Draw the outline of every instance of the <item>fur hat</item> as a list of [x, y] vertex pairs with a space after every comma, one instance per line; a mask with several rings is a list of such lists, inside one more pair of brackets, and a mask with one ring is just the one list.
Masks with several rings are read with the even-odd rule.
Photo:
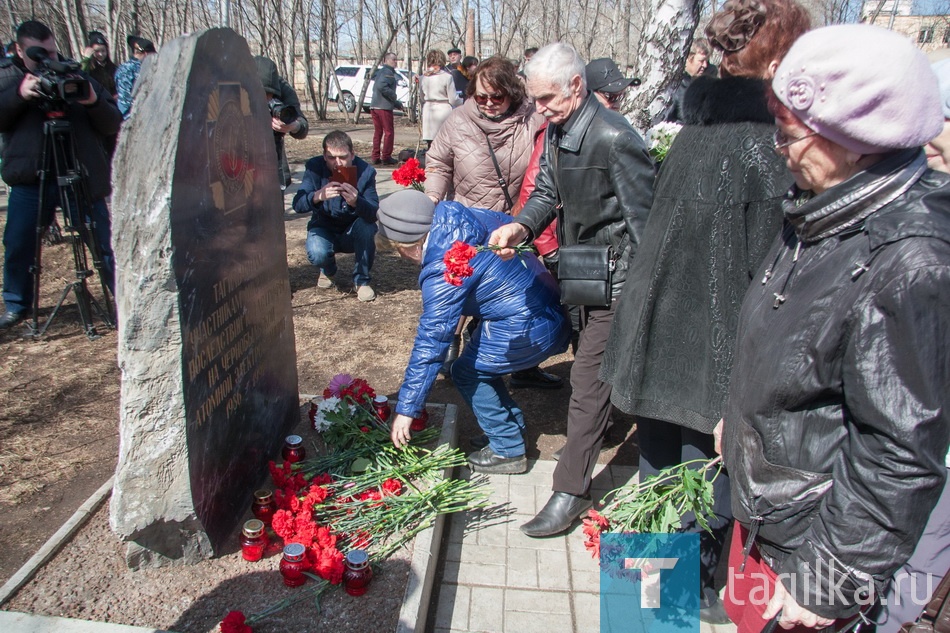
[[872, 154], [924, 145], [943, 130], [943, 115], [937, 81], [925, 55], [904, 36], [882, 28], [863, 24], [829, 26], [808, 32], [798, 39], [778, 67], [772, 86], [776, 96], [805, 125], [830, 141], [859, 154]]
[[413, 189], [403, 189], [388, 196], [381, 201], [378, 212], [378, 221], [380, 233], [383, 237], [399, 243], [412, 243], [418, 241], [429, 231], [432, 221], [435, 205], [424, 192]]

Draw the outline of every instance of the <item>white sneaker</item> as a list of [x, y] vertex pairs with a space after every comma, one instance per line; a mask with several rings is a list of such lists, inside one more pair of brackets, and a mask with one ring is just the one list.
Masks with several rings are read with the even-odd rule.
[[368, 285], [364, 285], [357, 288], [357, 297], [359, 301], [364, 302], [370, 302], [375, 300], [376, 294], [372, 287]]
[[334, 283], [333, 278], [329, 276], [321, 270], [318, 277], [317, 283], [317, 287], [321, 289], [329, 289], [334, 287]]

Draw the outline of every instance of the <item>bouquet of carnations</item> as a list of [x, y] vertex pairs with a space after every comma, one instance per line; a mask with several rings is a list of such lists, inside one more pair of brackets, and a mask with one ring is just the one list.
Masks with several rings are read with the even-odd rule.
[[[721, 456], [711, 460], [693, 460], [662, 471], [637, 483], [615, 489], [607, 494], [604, 499], [605, 504], [600, 512], [591, 509], [583, 523], [583, 531], [586, 537], [585, 546], [595, 559], [601, 557], [600, 537], [602, 533], [670, 533], [678, 531], [682, 526], [682, 517], [689, 512], [694, 513], [699, 526], [709, 531], [708, 519], [713, 515], [713, 482], [721, 471]], [[707, 475], [715, 469], [712, 476]]]
[[675, 138], [683, 126], [677, 123], [671, 122], [662, 122], [655, 125], [648, 130], [646, 136], [646, 142], [651, 155], [658, 164], [666, 158]]
[[421, 167], [419, 161], [414, 158], [409, 158], [404, 164], [392, 172], [392, 177], [395, 182], [405, 187], [411, 187], [420, 191], [424, 191], [424, 183], [426, 179], [425, 169]]
[[[454, 286], [462, 286], [466, 278], [471, 277], [475, 270], [469, 263], [479, 252], [500, 250], [499, 246], [489, 245], [473, 246], [461, 241], [455, 241], [451, 247], [444, 253], [443, 259], [446, 269], [444, 273], [444, 278], [446, 282]], [[530, 245], [519, 245], [510, 247], [520, 255], [526, 252], [531, 252], [532, 248]], [[526, 265], [522, 258], [521, 265]]]

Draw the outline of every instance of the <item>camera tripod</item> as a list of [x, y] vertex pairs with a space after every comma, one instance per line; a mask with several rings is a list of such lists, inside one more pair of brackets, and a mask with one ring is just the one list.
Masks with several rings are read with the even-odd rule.
[[[51, 116], [44, 123], [44, 141], [39, 179], [39, 200], [37, 215], [35, 262], [31, 269], [34, 284], [33, 293], [32, 321], [29, 325], [33, 338], [39, 338], [45, 334], [69, 294], [74, 292], [84, 332], [91, 341], [100, 336], [94, 322], [94, 312], [108, 328], [114, 328], [113, 303], [112, 293], [104, 275], [105, 269], [100, 248], [93, 231], [92, 208], [82, 167], [77, 160], [70, 121]], [[41, 328], [38, 321], [43, 237], [55, 221], [55, 209], [46, 210], [49, 180], [54, 175], [62, 217], [61, 235], [71, 244], [75, 278], [65, 286], [55, 307]], [[99, 304], [91, 294], [86, 281], [97, 273], [103, 295], [103, 305]], [[87, 249], [94, 268], [90, 270]]]

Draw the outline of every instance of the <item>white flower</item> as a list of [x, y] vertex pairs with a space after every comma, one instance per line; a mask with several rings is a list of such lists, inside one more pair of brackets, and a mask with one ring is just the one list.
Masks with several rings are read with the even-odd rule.
[[328, 420], [326, 416], [327, 413], [337, 413], [342, 400], [336, 396], [327, 398], [318, 403], [316, 412], [314, 418], [314, 429], [320, 432], [324, 432], [332, 425], [332, 421]]

